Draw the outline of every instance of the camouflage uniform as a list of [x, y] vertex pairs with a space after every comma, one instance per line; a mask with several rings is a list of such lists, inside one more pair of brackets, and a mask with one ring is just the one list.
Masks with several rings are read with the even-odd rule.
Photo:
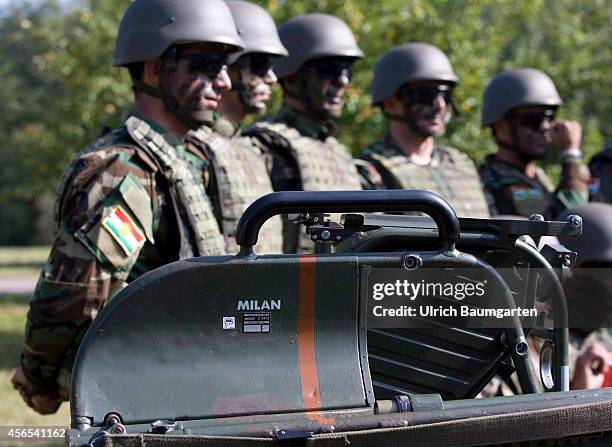
[[362, 161], [358, 166], [365, 189], [424, 189], [438, 194], [449, 202], [459, 216], [476, 217], [489, 217], [488, 209], [477, 174], [474, 164], [468, 157], [457, 149], [436, 146], [432, 154], [431, 162], [426, 166], [417, 165], [410, 160], [395, 143], [389, 135], [383, 140], [375, 142], [366, 147], [357, 157]]
[[493, 155], [489, 155], [480, 167], [479, 172], [486, 192], [489, 205], [492, 214], [509, 214], [527, 216], [534, 214], [542, 214], [545, 218], [552, 220], [564, 209], [586, 202], [588, 198], [588, 191], [580, 192], [580, 184], [584, 184], [589, 176], [588, 169], [579, 158], [571, 157], [566, 158], [563, 163], [561, 179], [559, 185], [556, 190], [548, 177], [542, 169], [537, 168], [535, 178], [528, 177], [517, 167], [499, 160]]
[[205, 163], [197, 154], [190, 152], [174, 137], [155, 125], [131, 115], [122, 126], [106, 134], [76, 156], [65, 172], [61, 181], [56, 209], [57, 235], [31, 300], [21, 364], [30, 386], [29, 393], [45, 394], [59, 391], [62, 398], [67, 399], [70, 370], [81, 338], [100, 308], [128, 283], [144, 273], [172, 261], [198, 255], [216, 255], [224, 253], [223, 239], [202, 185], [202, 170], [195, 170], [194, 165]]
[[[260, 148], [252, 143], [249, 138], [237, 136], [229, 139], [208, 127], [204, 126], [196, 131], [190, 132], [186, 139], [187, 147], [197, 148], [210, 165], [210, 180], [207, 184], [207, 191], [212, 200], [216, 215], [225, 239], [226, 251], [231, 254], [236, 254], [239, 250], [235, 239], [237, 223], [248, 206], [262, 196], [273, 192], [266, 160]], [[264, 223], [259, 234], [259, 241], [253, 249], [258, 253], [282, 253], [283, 246], [282, 235], [282, 225], [280, 217], [274, 216]], [[231, 123], [225, 119], [228, 128]]]
[[592, 189], [591, 194], [594, 200], [612, 203], [612, 143], [608, 143], [602, 152], [595, 155], [589, 164], [590, 171], [593, 178]]
[[[252, 137], [272, 159], [271, 173], [272, 185], [275, 191], [322, 190], [354, 190], [361, 189], [359, 177], [351, 156], [346, 147], [331, 135], [331, 129], [321, 122], [302, 112], [284, 105], [276, 116], [270, 119], [259, 121], [244, 131], [244, 135]], [[283, 231], [285, 236], [284, 249], [285, 253], [295, 253], [298, 249], [298, 235], [299, 227], [285, 220]]]

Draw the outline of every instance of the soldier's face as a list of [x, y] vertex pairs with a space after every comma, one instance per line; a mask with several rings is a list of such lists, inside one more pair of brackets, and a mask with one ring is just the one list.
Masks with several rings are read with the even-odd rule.
[[406, 116], [411, 121], [410, 126], [421, 135], [430, 136], [440, 136], [444, 134], [448, 122], [450, 118], [452, 94], [452, 86], [447, 84], [429, 81], [418, 81], [409, 83], [401, 88], [397, 94], [400, 100], [399, 111], [399, 115]]
[[344, 104], [344, 96], [352, 76], [352, 71], [353, 59], [333, 57], [331, 58], [323, 58], [308, 62], [303, 68], [303, 75], [307, 76], [306, 81], [306, 88], [311, 104], [319, 110], [316, 111], [325, 116], [337, 118], [341, 116]]
[[221, 97], [221, 92], [231, 89], [231, 81], [227, 73], [226, 56], [223, 46], [215, 44], [195, 44], [181, 46], [180, 51], [177, 55], [176, 66], [167, 72], [165, 88], [178, 106], [187, 115], [198, 121], [201, 114], [217, 109]]
[[272, 92], [271, 86], [275, 84], [278, 80], [272, 68], [272, 57], [265, 54], [256, 53], [243, 56], [230, 67], [229, 74], [234, 88], [231, 92], [238, 96], [236, 103], [243, 107], [243, 113], [252, 113], [263, 114], [266, 110], [267, 104], [271, 98]]
[[[551, 142], [551, 131], [553, 123], [555, 110], [544, 106], [526, 106], [514, 109], [509, 113], [506, 119], [510, 133], [517, 150], [524, 159], [529, 160], [540, 160], [545, 158], [548, 148]], [[504, 141], [512, 141], [509, 138]]]

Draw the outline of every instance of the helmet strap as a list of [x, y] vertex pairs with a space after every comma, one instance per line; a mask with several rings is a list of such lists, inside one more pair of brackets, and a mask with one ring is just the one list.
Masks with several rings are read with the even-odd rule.
[[313, 85], [313, 82], [319, 83], [319, 80], [310, 76], [302, 72], [297, 72], [296, 77], [298, 85], [296, 89], [290, 88], [285, 83], [283, 87], [286, 95], [299, 101], [303, 104], [307, 113], [323, 123], [324, 126], [328, 129], [330, 134], [336, 129], [336, 125], [334, 117], [329, 114], [323, 107], [323, 103], [324, 95], [318, 85]]
[[232, 90], [236, 92], [238, 96], [240, 103], [244, 106], [246, 114], [257, 114], [262, 115], [265, 111], [265, 106], [263, 109], [254, 106], [252, 100], [252, 96], [251, 89], [245, 80], [250, 76], [247, 69], [240, 69], [240, 81], [235, 82], [234, 80], [232, 83]]

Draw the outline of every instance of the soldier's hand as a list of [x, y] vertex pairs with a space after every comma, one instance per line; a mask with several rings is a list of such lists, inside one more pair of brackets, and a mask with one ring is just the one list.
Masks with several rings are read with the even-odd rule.
[[61, 403], [61, 399], [57, 393], [51, 394], [39, 394], [31, 396], [31, 401], [32, 403], [31, 408], [37, 412], [44, 415], [49, 414], [55, 413], [58, 409]]
[[612, 367], [612, 356], [602, 344], [595, 342], [588, 347], [584, 353], [580, 355], [576, 361], [574, 376], [572, 383], [572, 389], [589, 389], [600, 388], [603, 386], [608, 369]]
[[15, 369], [11, 378], [11, 382], [14, 389], [18, 391], [24, 402], [35, 411], [41, 414], [48, 414], [55, 413], [61, 404], [61, 400], [58, 393], [44, 394], [38, 394], [32, 395], [27, 392], [27, 378], [24, 373], [22, 368], [19, 367]]
[[551, 130], [551, 140], [554, 147], [560, 151], [564, 151], [570, 149], [580, 149], [581, 147], [582, 129], [580, 124], [576, 121], [565, 120], [563, 121], [553, 123]]

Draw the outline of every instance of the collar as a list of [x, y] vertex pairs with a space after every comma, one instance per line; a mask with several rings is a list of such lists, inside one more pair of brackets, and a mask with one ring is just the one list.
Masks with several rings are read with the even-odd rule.
[[142, 116], [137, 113], [132, 111], [126, 114], [123, 118], [124, 123], [129, 117], [133, 116], [145, 122], [150, 125], [153, 130], [163, 136], [167, 142], [173, 146], [173, 147], [182, 146], [182, 142], [173, 134], [156, 122], [148, 118]]
[[307, 113], [283, 104], [283, 105], [275, 118], [276, 121], [281, 121], [298, 130], [302, 135], [313, 138], [323, 140], [327, 139], [335, 130], [331, 123], [325, 123], [318, 119]]
[[[438, 167], [444, 160], [445, 152], [437, 146], [435, 146], [431, 155], [431, 160], [428, 164], [424, 165], [418, 165], [425, 167]], [[386, 134], [384, 141], [384, 145], [389, 148], [391, 148], [399, 155], [405, 157], [408, 162], [413, 163], [410, 159], [399, 146], [391, 136], [390, 134]]]

